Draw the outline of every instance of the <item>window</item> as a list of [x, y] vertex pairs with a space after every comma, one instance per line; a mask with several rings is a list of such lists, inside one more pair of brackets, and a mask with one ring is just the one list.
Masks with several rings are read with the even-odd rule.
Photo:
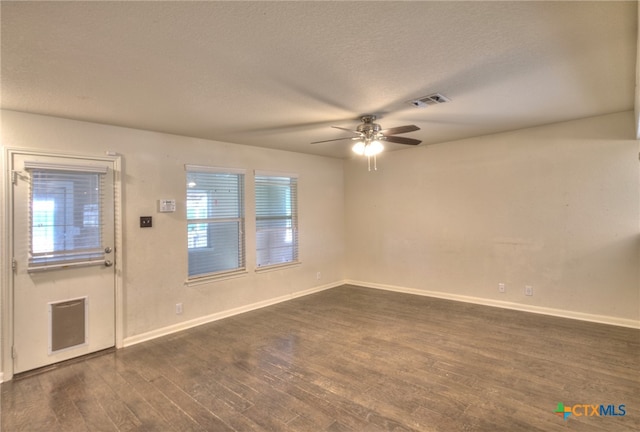
[[298, 261], [298, 225], [297, 202], [297, 176], [270, 174], [257, 172], [255, 178], [256, 212], [256, 243], [257, 267], [264, 267], [289, 263], [294, 263]]
[[188, 274], [189, 278], [199, 278], [224, 273], [240, 271], [245, 269], [244, 205], [244, 171], [187, 165], [187, 184], [186, 195]]
[[29, 269], [34, 270], [62, 264], [84, 263], [104, 260], [104, 254], [102, 247], [102, 219], [104, 176], [107, 168], [95, 167], [58, 167], [53, 164], [46, 164], [35, 162], [25, 162], [25, 167], [30, 173], [30, 184], [29, 217], [30, 225], [29, 242]]

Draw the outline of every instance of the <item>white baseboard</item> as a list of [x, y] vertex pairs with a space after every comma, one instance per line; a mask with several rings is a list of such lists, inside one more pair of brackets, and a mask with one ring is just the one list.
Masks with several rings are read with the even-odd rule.
[[344, 280], [345, 284], [355, 285], [364, 287], [424, 296], [444, 299], [489, 306], [534, 313], [598, 323], [640, 329], [640, 320], [635, 320], [609, 316], [584, 313], [580, 312], [529, 305], [483, 298], [433, 291], [429, 291], [391, 285], [351, 280]]
[[[600, 315], [522, 304], [442, 292], [421, 290], [412, 288], [354, 280], [343, 280], [282, 296], [219, 312], [126, 338], [123, 342], [123, 347], [131, 346], [143, 342], [215, 321], [254, 310], [340, 286], [345, 284], [396, 292], [444, 299], [534, 313], [598, 323], [640, 329], [640, 321], [609, 316]], [[0, 383], [2, 377], [0, 373]]]
[[123, 342], [123, 347], [126, 347], [181, 331], [225, 318], [262, 308], [296, 298], [312, 294], [343, 285], [345, 281], [338, 281], [333, 283], [324, 285], [274, 298], [265, 300], [236, 308], [215, 313], [154, 330], [149, 332], [144, 333], [125, 338]]

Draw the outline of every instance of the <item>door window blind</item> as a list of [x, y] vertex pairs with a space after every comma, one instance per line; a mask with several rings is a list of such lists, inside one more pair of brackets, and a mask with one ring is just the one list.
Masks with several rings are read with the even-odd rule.
[[224, 272], [231, 272], [245, 269], [244, 199], [244, 174], [237, 172], [217, 171], [212, 168], [205, 167], [187, 166], [187, 188], [186, 192], [188, 269], [188, 278], [196, 278], [213, 275]]
[[255, 177], [256, 212], [256, 244], [257, 266], [261, 267], [298, 262], [298, 210], [297, 188], [298, 180], [296, 176], [263, 175], [257, 173]]
[[29, 220], [30, 224], [28, 269], [38, 269], [104, 260], [104, 252], [102, 247], [104, 191], [104, 170], [90, 168], [88, 173], [75, 166], [73, 170], [52, 165], [48, 168], [43, 164], [24, 164], [30, 174]]

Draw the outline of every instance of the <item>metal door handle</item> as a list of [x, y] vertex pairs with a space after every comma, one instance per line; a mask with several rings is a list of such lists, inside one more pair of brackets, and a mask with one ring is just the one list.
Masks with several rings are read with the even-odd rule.
[[110, 260], [105, 260], [105, 262], [104, 263], [106, 267], [111, 267], [113, 264], [114, 263]]

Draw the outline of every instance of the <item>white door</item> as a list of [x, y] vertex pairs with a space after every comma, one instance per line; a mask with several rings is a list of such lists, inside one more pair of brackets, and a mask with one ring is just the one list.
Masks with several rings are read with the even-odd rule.
[[114, 183], [113, 162], [93, 159], [50, 157], [30, 154], [13, 154], [11, 161], [14, 181], [12, 198], [14, 279], [13, 289], [14, 311], [13, 341], [14, 373], [22, 372], [115, 346], [115, 322]]

